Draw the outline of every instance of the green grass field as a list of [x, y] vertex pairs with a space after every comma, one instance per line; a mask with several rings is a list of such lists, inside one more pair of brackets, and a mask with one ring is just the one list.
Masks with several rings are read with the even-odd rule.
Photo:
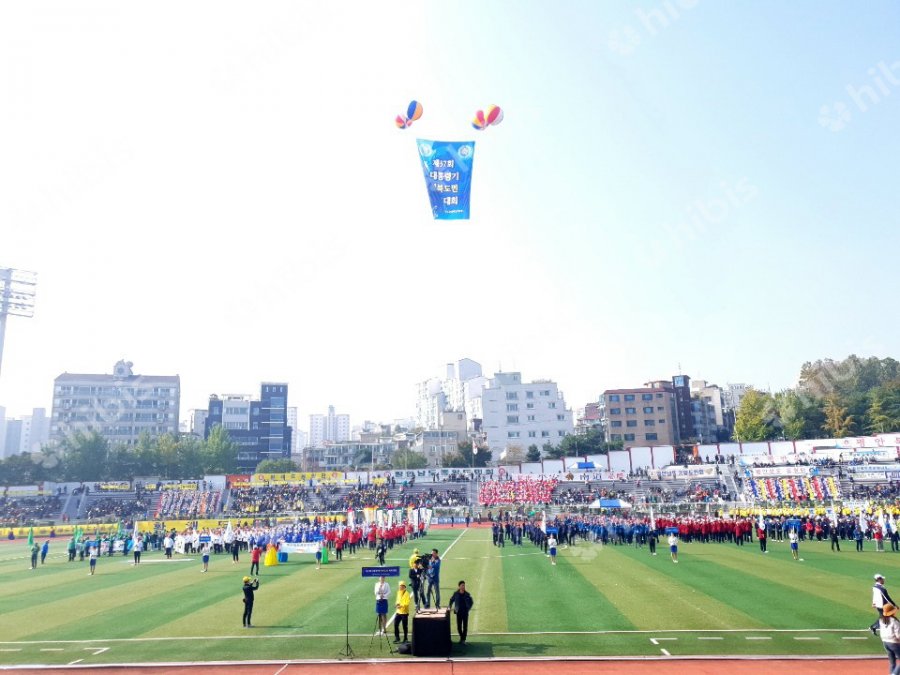
[[[436, 529], [417, 546], [445, 550], [441, 587], [445, 604], [459, 579], [465, 579], [475, 600], [468, 643], [463, 649], [454, 644], [454, 654], [467, 657], [596, 655], [600, 656], [745, 654], [750, 655], [882, 655], [881, 642], [865, 629], [874, 618], [869, 608], [873, 572], [885, 573], [889, 589], [900, 582], [900, 554], [846, 551], [832, 554], [828, 543], [801, 543], [802, 562], [793, 562], [786, 543], [771, 543], [766, 556], [754, 546], [681, 544], [679, 565], [673, 565], [663, 545], [655, 558], [644, 549], [583, 544], [561, 551], [557, 567], [529, 543], [499, 550], [491, 545], [489, 529]], [[374, 564], [369, 553], [315, 569], [311, 556], [300, 556], [278, 567], [262, 567], [252, 629], [241, 629], [241, 578], [249, 569], [248, 555], [235, 567], [227, 555], [212, 556], [209, 574], [200, 574], [200, 559], [165, 562], [159, 553], [144, 554], [144, 564], [135, 568], [126, 557], [101, 558], [96, 576], [89, 577], [87, 563], [68, 563], [64, 554], [65, 540], [53, 541], [46, 565], [30, 572], [24, 541], [0, 546], [0, 615], [3, 624], [0, 665], [21, 664], [115, 663], [336, 658], [344, 646], [346, 597], [350, 597], [350, 640], [357, 658], [388, 657], [387, 649], [371, 639], [374, 618], [373, 583], [360, 577], [360, 566]], [[413, 544], [389, 551], [387, 563], [405, 568]], [[391, 579], [392, 595], [398, 579]]]

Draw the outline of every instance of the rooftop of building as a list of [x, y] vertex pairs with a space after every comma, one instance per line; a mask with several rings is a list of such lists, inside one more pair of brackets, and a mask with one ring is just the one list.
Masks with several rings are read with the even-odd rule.
[[81, 374], [65, 372], [53, 380], [57, 383], [64, 382], [111, 382], [134, 383], [143, 383], [147, 384], [158, 383], [162, 383], [171, 384], [180, 382], [180, 375], [167, 376], [145, 375], [133, 375], [125, 377], [117, 377], [111, 374]]
[[654, 387], [639, 387], [641, 388], [615, 389], [605, 390], [602, 395], [616, 394], [661, 393], [672, 393], [670, 389]]

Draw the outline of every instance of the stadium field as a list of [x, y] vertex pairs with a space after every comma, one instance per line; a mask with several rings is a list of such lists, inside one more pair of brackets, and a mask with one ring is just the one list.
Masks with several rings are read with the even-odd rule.
[[[883, 572], [890, 590], [900, 579], [900, 555], [870, 551], [832, 553], [827, 542], [801, 542], [802, 563], [792, 560], [786, 543], [771, 542], [766, 556], [755, 545], [681, 543], [676, 566], [662, 544], [654, 558], [644, 549], [582, 543], [561, 551], [556, 567], [528, 541], [521, 547], [494, 548], [489, 529], [434, 529], [425, 539], [388, 551], [386, 564], [400, 566], [403, 577], [412, 548], [439, 548], [443, 558], [441, 586], [445, 604], [460, 579], [465, 579], [475, 601], [468, 643], [462, 648], [454, 642], [454, 656], [466, 658], [596, 656], [883, 656], [882, 643], [866, 629], [874, 617], [870, 604], [872, 573]], [[199, 556], [178, 556], [171, 562], [158, 553], [147, 553], [138, 568], [122, 555], [100, 559], [95, 577], [89, 577], [87, 562], [66, 562], [65, 539], [53, 540], [46, 564], [31, 572], [24, 541], [0, 545], [0, 665], [208, 662], [339, 658], [345, 644], [345, 617], [349, 603], [350, 643], [358, 659], [391, 657], [385, 640], [372, 639], [374, 624], [373, 580], [361, 578], [360, 567], [375, 564], [369, 552], [315, 569], [311, 556], [300, 556], [276, 567], [262, 567], [252, 629], [241, 628], [241, 578], [250, 569], [247, 555], [235, 566], [227, 555], [212, 556], [209, 574], [202, 574]], [[398, 579], [389, 579], [393, 596]]]

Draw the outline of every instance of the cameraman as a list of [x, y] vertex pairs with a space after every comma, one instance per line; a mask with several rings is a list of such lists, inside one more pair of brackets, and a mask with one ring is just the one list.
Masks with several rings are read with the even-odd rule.
[[248, 628], [252, 627], [251, 622], [254, 600], [254, 593], [259, 587], [259, 579], [250, 580], [252, 578], [246, 575], [243, 579], [244, 606], [243, 619], [243, 627]]
[[432, 549], [432, 553], [426, 573], [427, 583], [427, 588], [425, 600], [425, 608], [429, 607], [432, 595], [434, 595], [435, 605], [435, 609], [440, 609], [440, 574], [441, 560], [436, 549]]
[[408, 574], [412, 591], [412, 599], [417, 611], [422, 604], [423, 606], [425, 601], [424, 592], [424, 577], [425, 571], [421, 559], [417, 559], [412, 569], [410, 569]]

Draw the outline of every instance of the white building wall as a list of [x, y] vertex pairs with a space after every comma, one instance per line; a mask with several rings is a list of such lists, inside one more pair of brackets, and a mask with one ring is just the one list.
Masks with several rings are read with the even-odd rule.
[[556, 447], [566, 435], [573, 433], [574, 425], [572, 410], [567, 408], [555, 382], [543, 381], [521, 383], [521, 373], [497, 373], [482, 393], [483, 430], [495, 461], [508, 446], [518, 446], [525, 448], [534, 443], [540, 447], [546, 442]]
[[309, 445], [312, 447], [322, 447], [326, 439], [325, 437], [326, 417], [320, 414], [311, 414], [310, 417], [309, 440]]

